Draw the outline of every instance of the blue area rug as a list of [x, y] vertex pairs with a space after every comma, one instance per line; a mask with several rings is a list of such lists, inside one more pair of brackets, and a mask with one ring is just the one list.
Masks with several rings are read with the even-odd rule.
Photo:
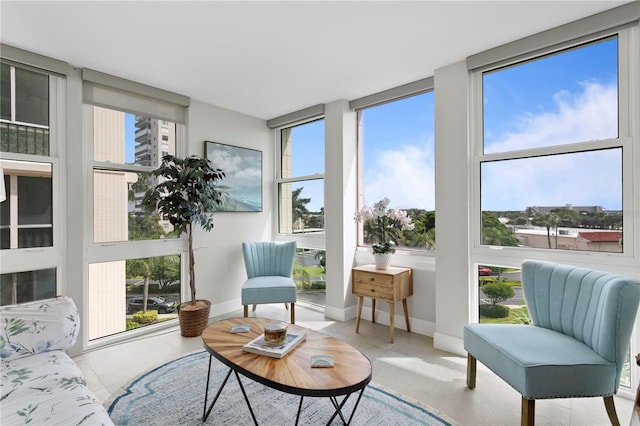
[[[108, 403], [108, 412], [116, 425], [249, 425], [254, 423], [234, 375], [231, 376], [206, 422], [202, 422], [203, 407], [209, 356], [207, 352], [202, 351], [182, 357], [162, 365], [146, 373], [133, 381]], [[352, 421], [353, 425], [452, 425], [451, 421], [420, 404], [370, 383], [366, 388]], [[259, 424], [279, 426], [294, 424], [300, 397], [275, 390], [240, 376]], [[310, 425], [326, 424], [333, 413], [333, 406], [328, 398], [305, 398], [299, 424]], [[213, 358], [209, 398], [211, 402], [229, 368]], [[350, 414], [356, 399], [353, 394], [346, 405], [345, 412]], [[333, 424], [342, 424], [338, 418]]]

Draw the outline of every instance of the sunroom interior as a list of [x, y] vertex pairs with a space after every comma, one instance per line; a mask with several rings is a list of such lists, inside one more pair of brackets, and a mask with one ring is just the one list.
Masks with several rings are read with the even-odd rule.
[[[83, 326], [72, 354], [78, 356], [175, 327], [177, 320], [129, 331], [124, 328], [125, 288], [103, 289], [104, 276], [125, 276], [125, 260], [174, 256], [178, 259], [181, 302], [189, 297], [185, 238], [133, 239], [123, 223], [100, 227], [122, 213], [102, 198], [115, 187], [111, 176], [121, 175], [130, 185], [158, 163], [133, 164], [106, 142], [109, 132], [128, 132], [123, 116], [139, 124], [148, 118], [169, 124], [170, 154], [207, 155], [212, 143], [260, 152], [259, 208], [216, 212], [212, 232], [195, 231], [197, 296], [212, 302], [210, 319], [240, 311], [240, 288], [246, 279], [241, 243], [249, 241], [297, 241], [297, 247], [325, 252], [324, 306], [312, 308], [326, 320], [341, 323], [355, 320], [357, 302], [351, 290], [352, 267], [374, 262], [354, 213], [377, 200], [363, 194], [366, 165], [362, 159], [362, 118], [368, 109], [430, 93], [431, 175], [414, 182], [405, 174], [401, 187], [385, 187], [393, 204], [394, 193], [428, 191], [426, 210], [436, 211], [437, 242], [419, 247], [397, 247], [392, 265], [413, 269], [413, 294], [407, 301], [412, 333], [430, 337], [434, 350], [465, 357], [462, 337], [464, 324], [478, 321], [478, 267], [483, 265], [517, 269], [525, 259], [550, 260], [640, 278], [640, 73], [640, 1], [471, 2], [1, 2], [2, 139], [23, 126], [47, 133], [47, 149], [14, 149], [3, 140], [0, 160], [7, 200], [21, 195], [17, 176], [49, 176], [47, 242], [30, 245], [29, 231], [21, 237], [18, 209], [2, 208], [2, 305], [15, 302], [19, 285], [34, 287], [33, 280], [54, 283], [42, 293], [71, 296], [79, 307]], [[532, 61], [614, 40], [614, 49], [614, 134], [580, 135], [578, 140], [492, 152], [485, 146], [489, 86], [485, 77]], [[624, 226], [617, 229], [616, 250], [564, 249], [542, 237], [542, 247], [487, 242], [481, 234], [490, 173], [507, 175], [497, 164], [564, 155], [588, 168], [581, 153], [611, 153], [598, 158], [600, 173], [615, 176], [615, 186], [578, 188], [586, 192], [613, 191]], [[301, 151], [286, 152], [284, 138], [291, 129], [313, 123], [321, 127], [318, 164], [297, 176], [285, 165]], [[318, 184], [323, 223], [311, 231], [298, 233], [291, 209], [291, 188]], [[44, 91], [19, 104], [20, 73], [45, 77]], [[631, 400], [640, 372], [630, 367], [629, 385], [618, 392]], [[389, 325], [388, 306], [382, 302], [376, 306], [378, 323]], [[502, 189], [533, 191], [523, 176]], [[640, 330], [637, 319], [629, 353], [640, 353]], [[401, 167], [390, 140], [386, 167]], [[565, 174], [551, 174], [561, 180], [580, 167], [553, 163], [555, 168], [567, 167]], [[125, 185], [118, 196], [126, 209], [132, 201]], [[574, 202], [566, 193], [564, 199], [547, 199], [550, 206]], [[405, 329], [401, 311], [396, 310], [395, 328]], [[371, 304], [365, 304], [362, 319], [371, 318]], [[49, 103], [36, 107], [44, 95]], [[135, 140], [144, 133], [136, 126]], [[23, 85], [35, 81], [25, 76]]]

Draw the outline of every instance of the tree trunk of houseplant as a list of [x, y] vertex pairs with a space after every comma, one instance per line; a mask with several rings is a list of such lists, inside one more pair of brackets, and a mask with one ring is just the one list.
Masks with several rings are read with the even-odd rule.
[[179, 320], [182, 337], [196, 337], [201, 335], [203, 330], [207, 327], [211, 303], [207, 300], [197, 300], [195, 288], [195, 262], [193, 248], [192, 225], [190, 222], [187, 227], [188, 240], [190, 293], [191, 298], [189, 302], [185, 302], [180, 305], [179, 314]]

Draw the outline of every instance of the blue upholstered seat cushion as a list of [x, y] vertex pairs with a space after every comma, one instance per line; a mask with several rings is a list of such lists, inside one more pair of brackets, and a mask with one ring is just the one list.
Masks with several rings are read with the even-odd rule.
[[289, 277], [277, 276], [259, 276], [261, 277], [249, 278], [244, 284], [241, 291], [241, 301], [242, 305], [272, 303], [296, 303], [296, 286], [293, 280]]
[[613, 394], [616, 387], [616, 364], [606, 360], [581, 341], [561, 333], [544, 328], [530, 325], [496, 324], [467, 324], [464, 329], [464, 342], [465, 350], [479, 360], [503, 379], [527, 399], [600, 396]]

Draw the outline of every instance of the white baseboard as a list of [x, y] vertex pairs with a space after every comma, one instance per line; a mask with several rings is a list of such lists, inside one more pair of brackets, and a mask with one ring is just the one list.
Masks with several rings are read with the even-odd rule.
[[341, 309], [326, 305], [325, 305], [324, 309], [324, 313], [325, 317], [335, 320], [343, 322], [348, 321], [351, 319], [355, 318], [355, 314], [356, 310], [355, 305], [350, 307]]
[[[326, 305], [324, 305], [324, 317], [338, 321], [345, 322], [356, 318], [357, 310], [357, 306], [351, 306], [347, 308], [338, 308]], [[241, 302], [238, 298], [236, 299], [217, 304], [212, 304], [210, 314], [210, 319], [227, 315], [232, 312], [242, 308]], [[409, 319], [412, 332], [430, 337], [434, 337], [436, 327], [435, 323], [410, 317]], [[399, 313], [395, 313], [394, 318], [395, 328], [399, 329], [406, 330], [404, 315], [402, 309]], [[388, 326], [390, 324], [388, 312], [376, 310], [376, 322]], [[366, 321], [371, 321], [371, 307], [362, 307], [362, 313], [361, 320]], [[462, 347], [462, 342], [459, 346]]]
[[237, 298], [232, 300], [221, 303], [215, 304], [212, 303], [210, 310], [209, 317], [210, 320], [221, 316], [227, 315], [232, 312], [242, 309], [241, 299]]
[[467, 356], [467, 352], [464, 349], [464, 342], [462, 338], [452, 336], [437, 332], [434, 335], [434, 348], [442, 350], [463, 356]]
[[[435, 323], [430, 322], [409, 317], [409, 321], [412, 332], [423, 335], [433, 337], [435, 330]], [[375, 319], [377, 323], [389, 326], [390, 322], [389, 312], [376, 310]], [[404, 314], [401, 310], [400, 314], [394, 314], [394, 327], [398, 329], [406, 330], [406, 326], [405, 321]], [[362, 310], [361, 320], [367, 321], [371, 321], [371, 307], [363, 307]], [[355, 319], [355, 311], [353, 317]], [[354, 306], [354, 311], [356, 310]]]

